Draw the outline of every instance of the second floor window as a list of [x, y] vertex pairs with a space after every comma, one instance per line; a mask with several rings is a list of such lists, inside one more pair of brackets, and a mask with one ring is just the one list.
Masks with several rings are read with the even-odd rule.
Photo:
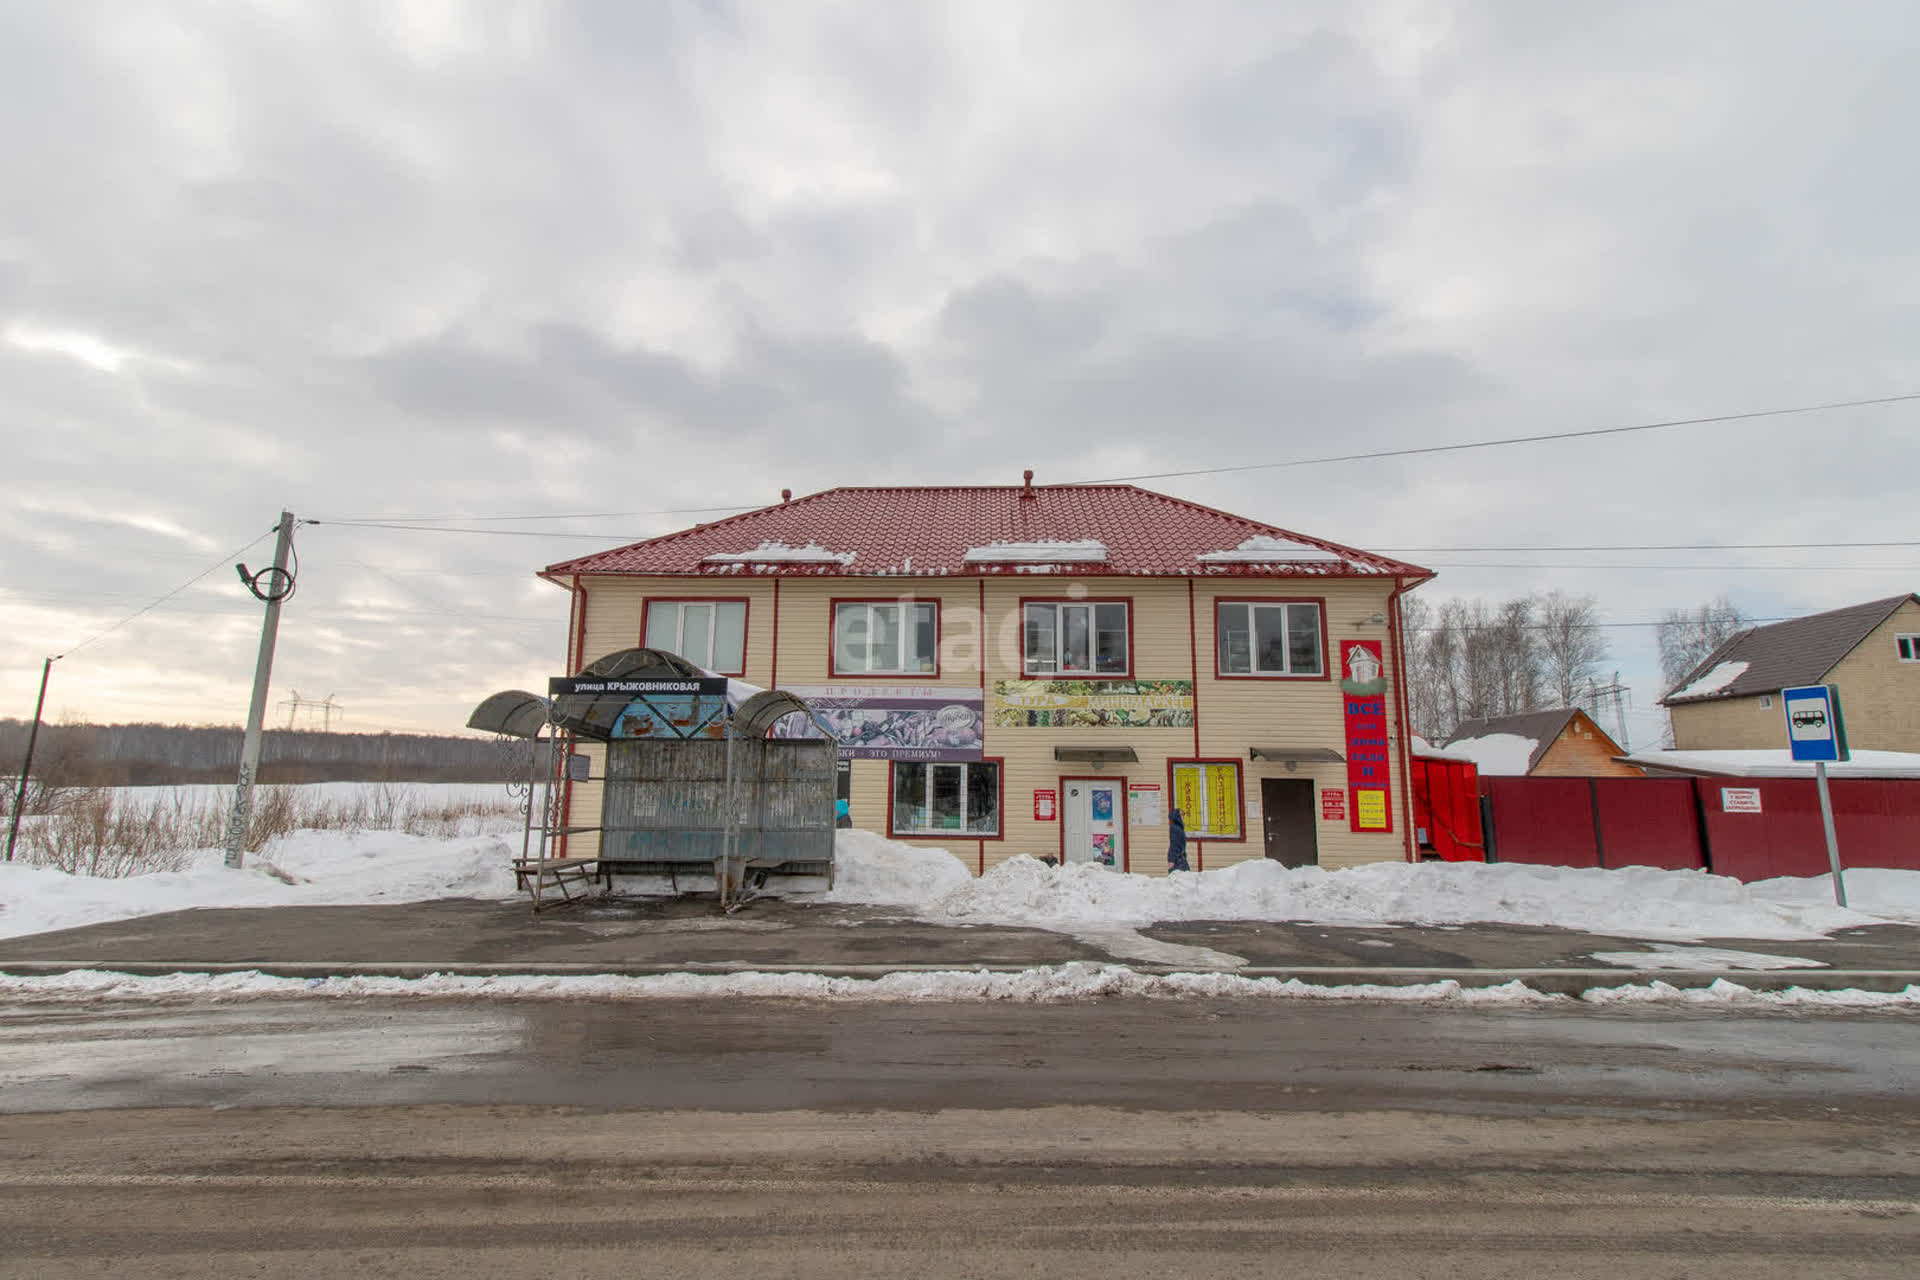
[[896, 602], [841, 602], [835, 605], [833, 667], [835, 674], [934, 674], [937, 669], [937, 607], [934, 603]]
[[1324, 674], [1321, 616], [1318, 604], [1309, 602], [1273, 602], [1223, 601], [1217, 604], [1217, 634], [1218, 666], [1220, 675], [1317, 676]]
[[654, 598], [646, 603], [645, 647], [672, 652], [706, 669], [724, 675], [744, 675], [746, 601], [686, 601]]
[[1023, 669], [1027, 675], [1087, 676], [1124, 676], [1130, 672], [1128, 605], [1123, 602], [1030, 602], [1023, 606]]

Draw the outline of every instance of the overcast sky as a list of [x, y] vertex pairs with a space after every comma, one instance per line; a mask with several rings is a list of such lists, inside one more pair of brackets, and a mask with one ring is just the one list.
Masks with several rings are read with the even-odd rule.
[[[485, 517], [754, 505], [841, 484], [1066, 481], [1596, 427], [1919, 391], [1920, 5], [1885, 3], [1494, 3], [744, 2], [124, 3], [0, 0], [0, 715], [29, 716], [43, 656], [56, 652], [49, 717], [237, 723], [245, 717], [261, 612], [227, 568], [95, 641], [90, 638], [271, 528], [282, 506], [319, 520], [437, 517], [497, 534], [302, 527], [298, 594], [284, 614], [270, 723], [286, 723], [291, 692], [339, 705], [338, 728], [456, 730], [486, 692], [538, 683], [563, 665], [566, 594], [531, 575], [545, 563], [684, 526], [691, 514], [483, 523]], [[1757, 617], [1781, 617], [1914, 589], [1916, 549], [1470, 553], [1440, 547], [1920, 540], [1920, 404], [1576, 441], [1143, 483], [1248, 516], [1436, 566], [1430, 598], [1559, 589], [1595, 595], [1608, 623], [1639, 623], [1726, 592]], [[1643, 714], [1660, 693], [1651, 626], [1607, 632]]]

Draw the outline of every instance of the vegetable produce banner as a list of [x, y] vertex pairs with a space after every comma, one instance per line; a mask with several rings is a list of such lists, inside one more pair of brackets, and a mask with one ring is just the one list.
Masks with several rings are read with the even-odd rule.
[[1350, 830], [1357, 832], [1391, 832], [1389, 741], [1386, 714], [1386, 687], [1379, 641], [1349, 640], [1341, 643], [1343, 701], [1348, 775]]
[[1139, 727], [1189, 728], [1193, 725], [1194, 689], [1192, 681], [1164, 680], [1002, 680], [995, 683], [994, 724], [1001, 727]]
[[[808, 703], [817, 718], [830, 729], [843, 754], [858, 758], [957, 762], [981, 760], [984, 740], [984, 695], [978, 688], [935, 686], [782, 686]], [[779, 738], [818, 738], [819, 731], [798, 714], [776, 723], [772, 736]]]

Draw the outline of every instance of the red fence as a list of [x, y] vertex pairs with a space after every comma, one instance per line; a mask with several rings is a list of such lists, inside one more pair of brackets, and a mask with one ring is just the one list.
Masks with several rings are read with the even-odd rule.
[[[1707, 869], [1745, 881], [1822, 874], [1829, 868], [1815, 785], [1812, 779], [1501, 778], [1480, 778], [1489, 826], [1491, 861], [1586, 867], [1651, 866], [1672, 869]], [[1920, 869], [1920, 780], [1845, 779], [1830, 782], [1842, 866]]]

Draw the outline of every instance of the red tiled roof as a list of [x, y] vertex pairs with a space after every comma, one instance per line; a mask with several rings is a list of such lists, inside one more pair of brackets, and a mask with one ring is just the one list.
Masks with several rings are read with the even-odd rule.
[[[837, 488], [639, 543], [551, 565], [545, 573], [725, 576], [996, 576], [1040, 572], [1081, 576], [1427, 576], [1426, 569], [1128, 485], [1061, 486]], [[967, 550], [999, 543], [1086, 542], [1105, 544], [1105, 560], [1052, 564], [967, 562]], [[1332, 554], [1333, 558], [1201, 561], [1202, 554], [1230, 551], [1258, 537], [1289, 539]], [[775, 559], [755, 563], [750, 554], [766, 547], [819, 549], [814, 560]], [[740, 561], [712, 561], [715, 556], [745, 556]]]

